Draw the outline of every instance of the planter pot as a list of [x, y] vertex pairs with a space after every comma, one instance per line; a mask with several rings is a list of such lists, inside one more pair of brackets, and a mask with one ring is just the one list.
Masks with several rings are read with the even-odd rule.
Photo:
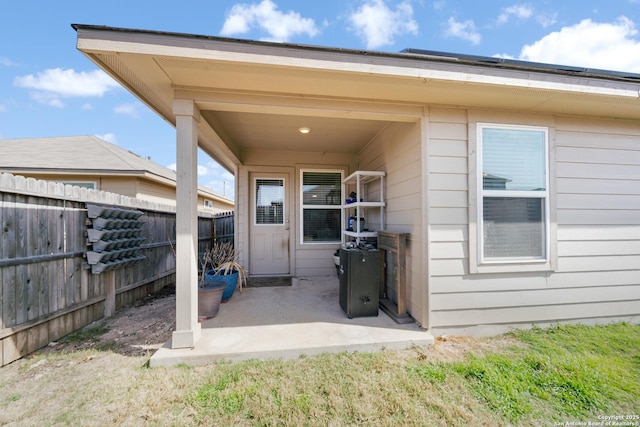
[[238, 271], [235, 271], [231, 274], [225, 275], [217, 274], [217, 270], [208, 270], [205, 274], [205, 280], [210, 280], [221, 281], [225, 282], [226, 286], [222, 295], [222, 302], [228, 301], [232, 296], [237, 286], [238, 278], [239, 274]]
[[218, 313], [224, 290], [227, 285], [225, 282], [214, 280], [208, 280], [206, 277], [205, 280], [199, 284], [198, 293], [198, 316], [199, 320], [203, 320], [215, 317]]

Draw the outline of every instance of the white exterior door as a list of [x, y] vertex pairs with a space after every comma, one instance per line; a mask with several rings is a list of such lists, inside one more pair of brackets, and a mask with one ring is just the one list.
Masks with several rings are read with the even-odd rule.
[[250, 177], [251, 187], [250, 219], [251, 223], [250, 238], [250, 267], [251, 275], [290, 275], [290, 269], [289, 201], [287, 199], [289, 180], [288, 174], [263, 173], [252, 173]]

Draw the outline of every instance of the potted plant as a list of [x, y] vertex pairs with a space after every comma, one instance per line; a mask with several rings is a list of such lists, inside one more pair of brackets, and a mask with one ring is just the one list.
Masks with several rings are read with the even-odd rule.
[[227, 285], [224, 281], [212, 279], [206, 277], [206, 272], [209, 261], [206, 253], [200, 258], [199, 263], [201, 264], [200, 275], [198, 283], [198, 319], [201, 321], [206, 319], [215, 317], [218, 314], [222, 298], [223, 293]]
[[[207, 273], [213, 270], [218, 264], [222, 253], [228, 252], [228, 248], [221, 249], [214, 244], [214, 248], [198, 253], [199, 276], [198, 285], [198, 320], [200, 321], [215, 317], [219, 311], [219, 308], [222, 301], [223, 294], [228, 286], [228, 280], [221, 280], [222, 276], [208, 275]], [[176, 248], [170, 243], [175, 257], [176, 255]], [[246, 277], [244, 276], [244, 280], [246, 283]], [[233, 245], [230, 249], [233, 250]], [[238, 276], [236, 274], [236, 281]]]
[[238, 255], [234, 247], [233, 243], [229, 242], [220, 243], [216, 242], [210, 250], [206, 251], [203, 257], [203, 267], [202, 269], [205, 279], [209, 280], [226, 282], [226, 286], [222, 295], [222, 302], [227, 302], [238, 287], [242, 293], [242, 288], [246, 286], [247, 276], [246, 271], [242, 265], [238, 262]]

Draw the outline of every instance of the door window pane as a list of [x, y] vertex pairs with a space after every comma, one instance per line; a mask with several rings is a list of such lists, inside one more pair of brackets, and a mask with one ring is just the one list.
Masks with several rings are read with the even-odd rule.
[[272, 225], [274, 224], [279, 225], [284, 224], [284, 179], [256, 179], [255, 190], [256, 188], [255, 199], [256, 213], [255, 211], [256, 224], [261, 225], [268, 224]]

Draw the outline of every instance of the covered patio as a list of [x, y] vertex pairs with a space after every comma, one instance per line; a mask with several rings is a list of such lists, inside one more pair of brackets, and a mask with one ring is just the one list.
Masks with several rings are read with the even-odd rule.
[[[177, 200], [176, 225], [176, 330], [168, 347], [158, 353], [153, 364], [170, 351], [176, 361], [185, 355], [212, 353], [212, 357], [230, 358], [240, 350], [232, 345], [240, 334], [255, 333], [255, 337], [242, 338], [242, 357], [261, 357], [265, 354], [308, 354], [336, 349], [386, 347], [398, 342], [411, 343], [413, 339], [379, 338], [380, 333], [359, 341], [354, 338], [377, 332], [402, 332], [390, 319], [387, 327], [373, 324], [358, 320], [347, 322], [338, 305], [338, 295], [325, 297], [335, 304], [327, 313], [315, 318], [313, 310], [301, 308], [297, 319], [293, 314], [303, 301], [315, 310], [313, 297], [297, 298], [282, 308], [282, 295], [254, 308], [238, 309], [245, 324], [233, 325], [225, 320], [232, 305], [224, 306], [217, 320], [202, 324], [197, 321], [197, 198], [197, 153], [198, 147], [236, 176], [236, 208], [235, 241], [240, 253], [240, 261], [252, 276], [325, 277], [335, 270], [331, 256], [341, 242], [340, 231], [328, 241], [305, 234], [305, 224], [313, 224], [313, 217], [304, 218], [312, 209], [339, 210], [339, 206], [305, 206], [303, 192], [305, 176], [321, 175], [320, 180], [336, 174], [343, 178], [359, 167], [359, 157], [381, 133], [399, 134], [394, 144], [421, 129], [426, 110], [414, 99], [398, 102], [398, 87], [369, 72], [370, 64], [355, 52], [159, 32], [74, 24], [78, 37], [77, 48], [176, 128]], [[275, 227], [267, 227], [256, 220], [258, 185], [277, 183], [281, 192], [283, 210]], [[388, 216], [391, 231], [412, 233], [415, 256], [426, 251], [422, 216], [416, 224], [406, 222], [405, 214]], [[419, 261], [416, 269], [411, 313], [421, 327], [428, 330], [428, 316], [418, 301], [427, 300]], [[414, 94], [414, 79], [403, 76], [389, 77], [403, 87], [403, 94]], [[402, 55], [391, 58], [380, 56], [384, 69], [396, 61], [415, 61]], [[267, 342], [269, 332], [277, 337], [266, 347], [250, 350], [249, 343]], [[251, 294], [270, 292], [265, 289], [251, 289], [231, 303], [239, 304]], [[282, 341], [299, 337], [296, 350]], [[410, 180], [399, 187], [418, 188]], [[318, 343], [303, 345], [301, 339], [313, 339]], [[278, 321], [257, 317], [260, 311]], [[385, 170], [385, 163], [374, 165], [377, 170]], [[413, 153], [399, 157], [413, 161]], [[345, 335], [343, 340], [329, 341], [341, 334]], [[426, 336], [415, 324], [414, 331]], [[338, 286], [334, 275], [333, 292]]]
[[270, 359], [279, 358], [290, 359], [330, 352], [373, 351], [383, 349], [398, 349], [433, 344], [433, 337], [415, 323], [398, 324], [380, 310], [378, 316], [349, 319], [341, 309], [338, 300], [339, 285], [337, 276], [295, 277], [291, 286], [245, 288], [242, 293], [236, 292], [232, 298], [221, 306], [218, 315], [201, 323], [202, 333], [194, 348], [172, 349], [169, 341], [150, 358], [150, 366], [167, 366], [185, 363], [190, 365], [211, 363], [218, 361], [234, 361], [252, 359]]

